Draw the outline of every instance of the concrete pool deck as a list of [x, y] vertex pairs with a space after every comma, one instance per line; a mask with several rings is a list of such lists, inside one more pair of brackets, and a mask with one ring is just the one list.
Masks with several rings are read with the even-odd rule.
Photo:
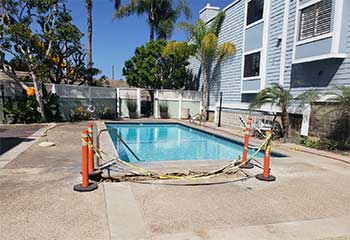
[[[289, 157], [272, 159], [272, 174], [277, 177], [277, 181], [272, 183], [261, 182], [253, 178], [243, 182], [236, 182], [234, 177], [221, 176], [213, 179], [201, 180], [203, 184], [196, 186], [186, 186], [187, 181], [154, 181], [139, 183], [126, 182], [118, 183], [100, 183], [97, 191], [89, 193], [77, 193], [72, 190], [73, 185], [80, 181], [80, 132], [88, 123], [60, 125], [48, 131], [46, 136], [33, 143], [30, 147], [0, 169], [0, 239], [157, 239], [319, 239], [350, 239], [350, 164], [299, 151], [291, 151], [292, 145], [276, 146], [278, 151], [287, 152]], [[163, 163], [151, 168], [170, 171], [178, 167], [175, 163]], [[221, 162], [203, 162], [197, 166], [201, 168], [216, 168]], [[49, 148], [39, 147], [39, 143], [46, 140], [53, 141], [57, 145]], [[258, 168], [246, 171], [251, 175], [258, 173]], [[181, 165], [183, 169], [192, 168], [193, 163]]]

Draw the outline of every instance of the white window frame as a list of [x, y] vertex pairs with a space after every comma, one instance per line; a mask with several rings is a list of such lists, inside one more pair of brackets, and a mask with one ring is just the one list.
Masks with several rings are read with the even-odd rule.
[[[301, 18], [301, 11], [304, 9], [320, 2], [322, 2], [322, 0], [314, 0], [300, 5], [300, 0], [298, 0], [297, 3], [297, 15], [295, 23], [296, 24], [295, 33], [295, 43], [296, 45], [300, 45], [304, 44], [321, 40], [327, 38], [331, 37], [335, 34], [334, 33], [333, 29], [334, 27], [331, 21], [331, 27], [330, 32], [322, 35], [311, 37], [306, 39], [300, 40], [300, 32], [301, 22], [300, 24]], [[333, 9], [332, 7], [331, 19], [332, 22], [333, 20], [334, 16], [333, 15]], [[332, 0], [332, 3], [333, 5], [333, 1], [340, 1], [338, 0]]]
[[[297, 9], [298, 13], [297, 18], [297, 36], [296, 42], [298, 45], [303, 44], [310, 42], [316, 41], [327, 38], [331, 36], [333, 36], [332, 22], [333, 14], [333, 8], [332, 6], [331, 18], [330, 31], [331, 32], [316, 36], [315, 36], [300, 40], [301, 28], [301, 12], [306, 8], [316, 4], [324, 0], [314, 0], [309, 2], [308, 2], [298, 6]], [[336, 1], [337, 0], [332, 0], [332, 5], [334, 1]], [[300, 1], [301, 0], [298, 0], [298, 5]]]
[[[312, 5], [322, 1], [323, 0], [313, 0], [303, 4], [300, 4], [300, 0], [297, 0], [296, 5], [296, 11], [295, 26], [294, 39], [292, 59], [292, 64], [303, 62], [304, 59], [296, 60], [296, 46], [313, 42], [332, 37], [332, 49], [330, 54], [327, 54], [327, 56], [335, 55], [343, 56], [343, 54], [339, 54], [340, 41], [340, 30], [342, 21], [343, 21], [341, 12], [344, 0], [332, 0], [332, 4], [335, 6], [332, 10], [332, 20], [330, 33], [318, 36], [303, 40], [299, 40], [300, 26], [301, 10]], [[313, 61], [318, 60], [318, 57], [312, 57]], [[323, 58], [320, 57], [320, 59], [324, 59], [324, 55]]]
[[264, 6], [263, 11], [262, 18], [248, 25], [247, 24], [248, 10], [248, 6], [249, 2], [253, 1], [252, 0], [248, 0], [246, 4], [246, 9], [245, 24], [245, 28], [247, 29], [259, 24], [260, 22], [261, 24], [264, 20], [265, 15], [264, 17], [265, 12], [264, 10], [265, 8], [266, 0], [262, 0], [264, 1]]
[[[243, 75], [242, 79], [243, 81], [246, 80], [253, 80], [257, 79], [255, 80], [261, 79], [261, 75], [262, 59], [262, 51], [263, 49], [261, 48], [259, 49], [254, 50], [247, 52], [246, 51], [243, 55], [243, 68], [242, 77]], [[244, 77], [245, 67], [245, 57], [248, 55], [254, 54], [255, 53], [260, 53], [259, 71], [259, 75], [257, 76], [248, 77]]]

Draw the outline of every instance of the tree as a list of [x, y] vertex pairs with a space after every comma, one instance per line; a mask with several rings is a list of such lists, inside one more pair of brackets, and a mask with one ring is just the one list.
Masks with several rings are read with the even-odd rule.
[[101, 77], [96, 80], [96, 86], [101, 87], [109, 87], [110, 85], [110, 83], [107, 76], [103, 75]]
[[162, 52], [161, 62], [159, 61], [160, 65], [161, 63], [160, 74], [161, 79], [165, 79], [163, 82], [166, 82], [166, 78], [169, 82], [162, 87], [172, 89], [193, 89], [193, 76], [192, 71], [188, 67], [190, 63], [189, 58], [195, 53], [195, 49], [193, 45], [189, 45], [185, 42], [180, 42], [172, 41], [165, 46]]
[[218, 36], [220, 28], [225, 16], [224, 12], [220, 12], [211, 24], [207, 25], [203, 20], [199, 19], [195, 24], [185, 23], [181, 23], [180, 27], [184, 29], [189, 36], [190, 43], [194, 46], [195, 52], [195, 56], [200, 63], [202, 70], [203, 77], [202, 90], [202, 113], [206, 119], [207, 115], [209, 102], [209, 81], [211, 78], [211, 73], [214, 63], [219, 64], [226, 58], [236, 53], [236, 48], [234, 44], [230, 42], [226, 42], [221, 44], [218, 43]]
[[[91, 0], [85, 0], [85, 5], [87, 12], [87, 36], [88, 34], [87, 41], [87, 48], [86, 46], [87, 54], [87, 69], [88, 67], [87, 73], [92, 73], [96, 70], [93, 69], [92, 50], [92, 44], [93, 26], [92, 13], [93, 5], [93, 1]], [[114, 8], [117, 9], [121, 4], [121, 0], [114, 0]], [[88, 81], [89, 85], [93, 85], [93, 75], [89, 74], [91, 75], [88, 75]]]
[[[72, 19], [66, 9], [64, 0], [48, 0], [44, 1], [30, 0], [25, 1], [15, 0], [2, 0], [0, 3], [0, 30], [1, 35], [0, 42], [0, 50], [2, 57], [5, 53], [19, 60], [26, 67], [31, 80], [34, 84], [36, 101], [38, 102], [38, 110], [42, 116], [42, 120], [46, 122], [45, 107], [43, 102], [42, 83], [48, 79], [52, 82], [59, 83], [64, 79], [77, 79], [77, 75], [86, 74], [85, 66], [81, 64], [80, 60], [84, 54], [80, 42], [82, 35], [80, 31], [72, 24]], [[4, 73], [21, 85], [22, 89], [28, 89], [28, 86], [17, 76], [14, 68], [1, 57], [0, 67]]]
[[150, 29], [150, 41], [153, 41], [155, 38], [155, 33], [157, 33], [158, 39], [166, 39], [170, 36], [173, 31], [176, 20], [180, 17], [183, 12], [187, 19], [191, 17], [191, 11], [187, 5], [186, 0], [177, 0], [179, 1], [171, 0], [130, 0], [129, 4], [121, 5], [120, 1], [115, 1], [115, 6], [116, 10], [113, 18], [122, 18], [133, 14], [142, 15], [146, 13], [148, 17], [147, 21], [149, 25]]
[[[87, 25], [88, 29], [87, 34], [88, 32], [87, 41], [87, 65], [88, 69], [92, 69], [92, 29], [92, 0], [86, 0], [85, 3], [86, 8], [87, 12]], [[93, 85], [92, 84], [93, 79], [92, 76], [89, 76], [89, 85]]]
[[79, 29], [72, 23], [72, 17], [66, 9], [63, 9], [57, 17], [56, 23], [52, 28], [52, 33], [50, 38], [44, 37], [41, 41], [43, 45], [51, 40], [51, 51], [48, 58], [43, 62], [43, 66], [41, 74], [43, 80], [48, 78], [50, 82], [58, 84], [63, 82], [67, 84], [71, 84], [78, 81], [81, 83], [89, 82], [91, 78], [90, 72], [93, 72], [92, 67], [87, 65], [84, 59], [86, 55], [84, 48], [81, 43], [81, 40], [83, 35]]
[[163, 55], [164, 47], [168, 44], [163, 40], [156, 41], [152, 41], [135, 49], [135, 55], [125, 62], [125, 66], [123, 69], [123, 74], [126, 78], [129, 85], [137, 87], [141, 87], [151, 89], [167, 88], [168, 89], [176, 89], [185, 88], [191, 85], [188, 79], [191, 79], [191, 74], [186, 67], [189, 65], [188, 59], [191, 53], [191, 49], [184, 50], [181, 52], [174, 53], [167, 55]]
[[289, 126], [289, 118], [288, 109], [289, 105], [293, 99], [293, 97], [290, 92], [290, 91], [286, 89], [281, 85], [277, 84], [273, 84], [272, 87], [266, 88], [260, 91], [253, 100], [249, 106], [250, 109], [253, 109], [260, 108], [262, 105], [267, 104], [275, 105], [281, 108], [281, 118], [283, 131], [283, 135], [288, 138]]
[[177, 6], [174, 6], [174, 2], [172, 1], [163, 1], [165, 0], [159, 2], [159, 11], [156, 16], [159, 16], [159, 21], [158, 19], [155, 31], [156, 29], [157, 38], [166, 40], [170, 38], [175, 28], [175, 24], [178, 19], [181, 15], [183, 13], [188, 20], [192, 16], [191, 11], [187, 4], [185, 0], [179, 0]]
[[[38, 109], [44, 122], [46, 122], [46, 118], [44, 109], [42, 89], [36, 74], [40, 65], [49, 57], [52, 46], [52, 42], [51, 38], [52, 34], [52, 28], [55, 24], [57, 20], [57, 16], [59, 12], [59, 2], [55, 1], [24, 1], [4, 0], [0, 2], [1, 32], [0, 46], [1, 52], [6, 52], [11, 54], [15, 57], [22, 59], [29, 68], [29, 74], [34, 86], [36, 99], [38, 103]], [[0, 63], [4, 73], [19, 83], [24, 89], [29, 88], [16, 75], [12, 68], [3, 61]], [[31, 28], [35, 18], [42, 29], [42, 32], [34, 34]], [[50, 39], [48, 43], [47, 45], [43, 45], [41, 39], [46, 38]]]
[[19, 58], [12, 58], [9, 62], [8, 64], [16, 71], [25, 71], [25, 72], [29, 71], [29, 69], [25, 62], [24, 62]]

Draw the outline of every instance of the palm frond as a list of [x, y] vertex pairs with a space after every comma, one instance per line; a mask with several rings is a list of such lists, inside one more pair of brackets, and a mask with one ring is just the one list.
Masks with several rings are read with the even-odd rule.
[[198, 19], [195, 24], [191, 24], [187, 22], [182, 22], [177, 25], [178, 28], [184, 30], [188, 37], [188, 40], [197, 45], [200, 46], [201, 43], [203, 39], [207, 33], [206, 27], [207, 29], [207, 27], [204, 21], [200, 19]]
[[188, 45], [187, 42], [180, 42], [172, 41], [165, 46], [162, 53], [162, 57], [167, 57], [171, 55], [184, 55], [186, 51], [193, 53], [193, 47], [192, 45]]
[[128, 4], [123, 6], [119, 6], [119, 8], [114, 12], [113, 19], [119, 19], [124, 17], [129, 16], [135, 13], [135, 8], [132, 4]]
[[180, 14], [182, 13], [180, 12], [183, 12], [186, 18], [189, 19], [192, 17], [192, 12], [188, 5], [186, 0], [179, 0], [179, 3], [177, 7], [176, 8], [177, 13]]
[[221, 13], [220, 11], [216, 17], [215, 17], [208, 30], [209, 33], [213, 33], [217, 36], [219, 35], [220, 29], [223, 22], [225, 18], [225, 12], [221, 11]]
[[156, 31], [158, 40], [159, 39], [167, 39], [171, 37], [173, 31], [175, 26], [174, 27], [174, 22], [173, 20], [168, 18], [168, 19], [161, 20], [157, 25]]
[[191, 24], [187, 22], [182, 22], [178, 23], [176, 27], [179, 29], [183, 30], [185, 32], [189, 39], [191, 39], [195, 33], [195, 25]]
[[294, 99], [299, 102], [299, 107], [304, 107], [306, 104], [310, 104], [316, 102], [320, 99], [320, 96], [316, 89], [312, 89], [307, 91], [299, 95]]
[[236, 52], [236, 48], [235, 44], [228, 42], [226, 42], [219, 46], [218, 50], [218, 54], [219, 58], [218, 59], [220, 63], [224, 58], [225, 58], [229, 56], [234, 55]]
[[249, 106], [250, 109], [254, 109], [259, 108], [263, 105], [266, 104], [276, 105], [282, 108], [283, 109], [287, 109], [290, 102], [293, 98], [289, 90], [285, 89], [282, 85], [276, 84], [272, 84], [272, 87], [266, 88], [260, 91]]
[[114, 0], [114, 10], [120, 9], [119, 8], [121, 5], [121, 0]]
[[200, 59], [201, 63], [207, 67], [209, 67], [215, 59], [217, 57], [218, 39], [213, 33], [209, 33], [211, 34], [207, 34], [202, 40], [199, 51], [200, 51]]

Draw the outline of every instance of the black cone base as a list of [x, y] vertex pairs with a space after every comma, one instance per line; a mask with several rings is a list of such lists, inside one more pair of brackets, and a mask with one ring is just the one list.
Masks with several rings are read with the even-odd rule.
[[101, 180], [102, 178], [102, 171], [98, 170], [96, 170], [92, 172], [89, 174], [89, 179], [93, 181], [97, 181], [97, 182]]
[[88, 187], [83, 187], [82, 184], [78, 184], [73, 187], [74, 192], [75, 191], [82, 192], [89, 192], [94, 190], [98, 188], [98, 185], [94, 183], [89, 183]]
[[[249, 163], [244, 164], [239, 167], [242, 169], [250, 169], [254, 168], [254, 165], [253, 164], [248, 162]], [[236, 162], [234, 165], [236, 166], [241, 164], [243, 162]]]
[[257, 177], [256, 178], [262, 181], [269, 181], [267, 182], [275, 181], [276, 179], [276, 177], [271, 175], [268, 175], [266, 178], [263, 174], [259, 174], [255, 176]]

